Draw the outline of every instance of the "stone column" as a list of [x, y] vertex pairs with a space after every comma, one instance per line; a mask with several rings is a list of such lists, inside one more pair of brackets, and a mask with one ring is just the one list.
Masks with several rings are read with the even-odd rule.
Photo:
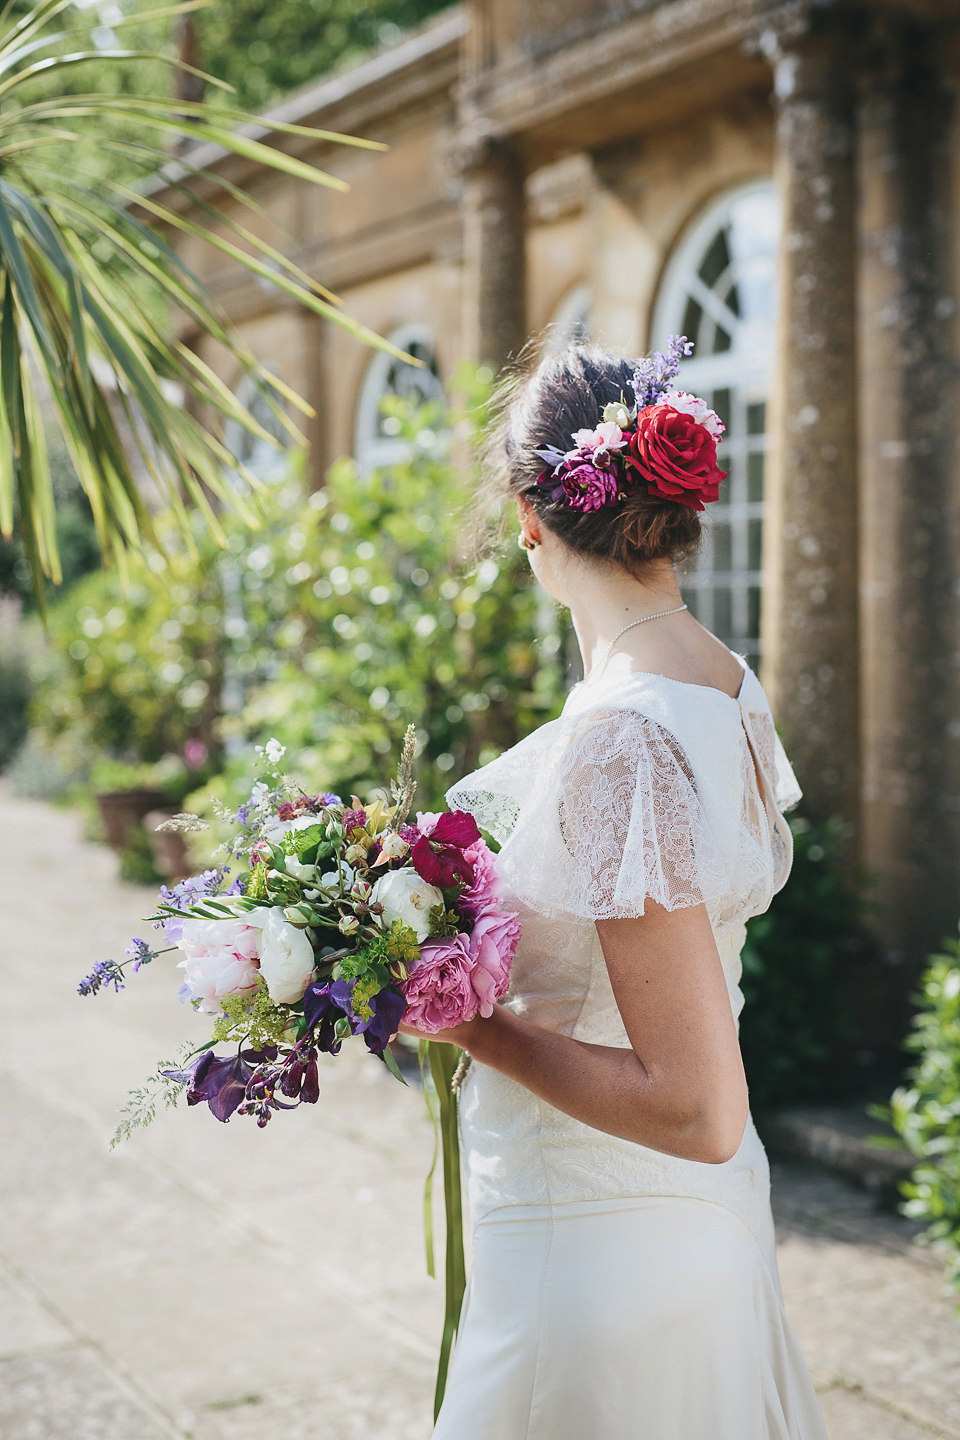
[[463, 352], [465, 357], [497, 371], [508, 359], [517, 355], [526, 341], [525, 288], [525, 170], [511, 141], [485, 139], [465, 146], [458, 158], [463, 181]]
[[960, 910], [960, 716], [957, 667], [960, 642], [956, 581], [960, 571], [960, 498], [958, 494], [956, 335], [957, 311], [950, 256], [953, 103], [939, 69], [943, 45], [918, 29], [895, 27], [881, 37], [862, 89], [859, 156], [860, 212], [859, 328], [861, 385], [862, 688], [864, 777], [862, 815], [863, 853], [879, 908], [875, 922], [891, 961], [900, 963], [900, 1019], [919, 960], [946, 935], [955, 931]]
[[776, 717], [805, 794], [804, 812], [814, 819], [840, 815], [849, 825], [851, 857], [859, 797], [855, 281], [854, 102], [849, 59], [842, 39], [809, 33], [776, 56], [777, 164], [784, 214], [780, 269], [780, 355], [774, 422], [776, 479], [769, 543], [773, 575], [765, 623], [771, 659], [767, 668]]

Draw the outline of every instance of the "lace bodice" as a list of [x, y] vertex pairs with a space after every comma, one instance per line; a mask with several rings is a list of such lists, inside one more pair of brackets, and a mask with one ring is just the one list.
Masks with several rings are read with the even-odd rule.
[[[783, 811], [799, 799], [799, 791], [775, 731], [766, 696], [754, 674], [746, 668], [739, 697], [649, 674], [621, 675], [574, 687], [561, 716], [449, 790], [450, 807], [468, 809], [502, 846], [497, 863], [505, 900], [517, 909], [524, 927], [506, 1005], [539, 1025], [594, 1044], [629, 1045], [613, 994], [594, 923], [599, 918], [640, 916], [648, 898], [669, 909], [703, 903], [708, 909], [735, 1016], [741, 1011], [740, 956], [747, 918], [764, 910], [789, 873], [793, 845]], [[723, 1167], [678, 1160], [596, 1131], [562, 1113], [496, 1072], [473, 1065], [460, 1098], [473, 1218], [504, 1204], [556, 1203], [649, 1194], [691, 1195], [729, 1205], [754, 1229], [766, 1204], [766, 1160], [751, 1125], [738, 1155]]]

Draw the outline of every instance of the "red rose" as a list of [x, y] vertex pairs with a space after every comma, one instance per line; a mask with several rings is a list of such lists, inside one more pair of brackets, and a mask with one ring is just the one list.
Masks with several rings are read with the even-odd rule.
[[718, 497], [720, 483], [727, 475], [717, 467], [716, 440], [706, 427], [666, 403], [659, 403], [642, 409], [637, 417], [636, 430], [630, 435], [630, 449], [625, 461], [648, 485], [652, 493], [701, 511]]

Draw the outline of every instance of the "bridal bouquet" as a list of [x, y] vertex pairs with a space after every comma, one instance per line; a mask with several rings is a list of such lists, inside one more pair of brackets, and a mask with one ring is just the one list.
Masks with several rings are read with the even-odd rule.
[[[498, 901], [493, 856], [471, 815], [461, 811], [408, 817], [415, 786], [412, 775], [415, 734], [410, 726], [392, 796], [364, 806], [355, 796], [348, 805], [332, 793], [309, 795], [279, 770], [253, 784], [250, 800], [234, 813], [220, 812], [234, 829], [223, 865], [160, 891], [156, 914], [149, 918], [168, 944], [159, 946], [134, 938], [126, 962], [100, 961], [78, 987], [82, 995], [123, 988], [125, 969], [137, 971], [163, 953], [178, 952], [183, 978], [178, 997], [214, 1019], [212, 1037], [203, 1046], [156, 1072], [169, 1105], [185, 1090], [188, 1104], [204, 1103], [224, 1123], [236, 1112], [265, 1126], [276, 1111], [318, 1101], [318, 1052], [338, 1054], [344, 1041], [356, 1035], [401, 1078], [388, 1044], [402, 1020], [429, 1034], [487, 1015], [506, 990], [521, 925]], [[156, 1102], [140, 1091], [117, 1139], [153, 1117]], [[259, 750], [265, 767], [279, 766], [285, 747], [273, 740]], [[203, 821], [185, 814], [166, 824], [182, 829], [201, 829]], [[230, 860], [241, 864], [233, 879]]]
[[[517, 916], [499, 905], [493, 855], [468, 812], [422, 813], [408, 820], [416, 783], [412, 776], [416, 732], [408, 727], [392, 795], [364, 805], [354, 796], [348, 806], [335, 793], [308, 794], [278, 768], [285, 748], [273, 739], [257, 750], [266, 773], [254, 782], [249, 801], [232, 813], [219, 806], [218, 816], [232, 828], [221, 865], [161, 891], [152, 923], [167, 944], [133, 939], [124, 962], [100, 961], [78, 987], [81, 996], [124, 987], [124, 977], [166, 953], [180, 954], [180, 999], [213, 1019], [212, 1038], [196, 1050], [187, 1045], [177, 1064], [161, 1063], [145, 1087], [134, 1092], [113, 1143], [153, 1120], [159, 1099], [172, 1107], [184, 1091], [189, 1105], [204, 1103], [224, 1123], [235, 1113], [254, 1117], [263, 1128], [275, 1112], [319, 1101], [318, 1053], [339, 1054], [344, 1041], [356, 1036], [402, 1080], [388, 1043], [403, 1020], [428, 1035], [489, 1014], [506, 991], [521, 928]], [[442, 1148], [446, 1221], [446, 1311], [434, 1403], [439, 1410], [465, 1286], [455, 1072], [460, 1054], [451, 1044], [420, 1042], [421, 1071], [428, 1065], [437, 1096], [436, 1134]], [[428, 1272], [434, 1274], [430, 1194], [436, 1152], [424, 1195]], [[207, 828], [197, 816], [180, 815], [166, 825], [185, 831]]]

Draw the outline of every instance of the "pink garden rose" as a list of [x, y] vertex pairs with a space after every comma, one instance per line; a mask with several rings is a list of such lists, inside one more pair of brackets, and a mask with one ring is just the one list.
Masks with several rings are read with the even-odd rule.
[[469, 952], [476, 962], [470, 977], [472, 988], [478, 997], [480, 1014], [486, 1019], [491, 1015], [495, 1004], [507, 991], [513, 959], [521, 934], [521, 925], [516, 915], [496, 908], [481, 913], [468, 940]]
[[244, 993], [255, 989], [259, 972], [258, 959], [259, 931], [240, 919], [210, 920], [188, 919], [183, 922], [178, 947], [186, 957], [178, 966], [186, 971], [182, 997], [199, 1000], [199, 1009], [208, 1014], [220, 1013], [220, 1001], [224, 996]]
[[473, 881], [461, 893], [459, 902], [477, 913], [495, 904], [499, 893], [499, 882], [496, 871], [496, 857], [484, 841], [481, 839], [465, 849], [463, 853], [473, 870]]
[[407, 1009], [403, 1017], [406, 1023], [428, 1034], [451, 1028], [474, 1019], [480, 1007], [480, 1000], [470, 981], [476, 962], [468, 947], [468, 937], [462, 934], [425, 942], [420, 948], [420, 957], [411, 968], [402, 988], [407, 1001]]
[[408, 1005], [403, 1019], [410, 1025], [428, 1034], [466, 1023], [480, 1014], [485, 1018], [491, 1016], [495, 1004], [506, 993], [513, 959], [521, 933], [521, 924], [515, 914], [491, 907], [481, 912], [471, 933], [429, 940], [420, 946], [420, 959], [414, 963], [402, 988]]

